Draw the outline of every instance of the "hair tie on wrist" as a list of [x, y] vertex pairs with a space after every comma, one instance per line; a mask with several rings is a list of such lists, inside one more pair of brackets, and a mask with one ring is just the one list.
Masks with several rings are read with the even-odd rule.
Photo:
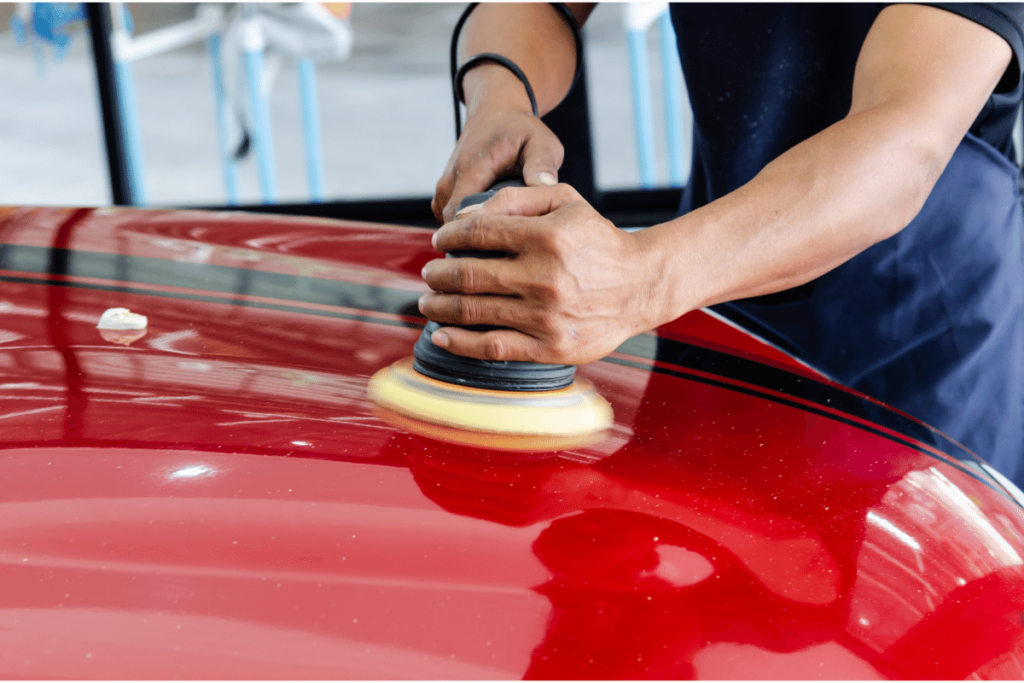
[[468, 71], [482, 63], [490, 62], [501, 65], [513, 73], [523, 84], [529, 99], [533, 115], [539, 117], [538, 108], [533, 90], [524, 72], [510, 59], [502, 55], [491, 53], [482, 53], [469, 58], [458, 70], [455, 76], [453, 86], [455, 101], [457, 121], [457, 137], [460, 132], [460, 127], [458, 117], [458, 104], [464, 101], [463, 80]]
[[[450, 69], [454, 100], [456, 135], [456, 141], [461, 134], [461, 116], [460, 105], [462, 101], [462, 80], [467, 69], [484, 61], [488, 61], [502, 65], [514, 73], [523, 84], [530, 99], [534, 115], [539, 115], [534, 94], [525, 74], [509, 59], [501, 55], [490, 53], [482, 53], [471, 58], [460, 68], [457, 68], [457, 44], [462, 29], [469, 16], [479, 3], [470, 3], [458, 20], [453, 31], [450, 46]], [[574, 75], [568, 92], [572, 90], [579, 79], [582, 71], [583, 43], [579, 24], [566, 3], [549, 3], [565, 21], [573, 34], [576, 60]]]

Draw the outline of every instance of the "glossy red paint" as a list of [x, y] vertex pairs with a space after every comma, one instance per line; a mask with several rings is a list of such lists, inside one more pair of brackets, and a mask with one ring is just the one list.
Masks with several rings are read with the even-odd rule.
[[[617, 426], [596, 446], [554, 455], [513, 455], [450, 445], [402, 432], [377, 418], [364, 393], [370, 374], [409, 353], [418, 334], [419, 269], [430, 258], [429, 231], [265, 216], [126, 210], [18, 210], [0, 212], [0, 435], [0, 567], [0, 674], [7, 677], [710, 678], [901, 678], [1020, 677], [1024, 672], [1024, 513], [980, 465], [937, 437], [928, 445], [906, 436], [921, 429], [870, 404], [837, 388], [791, 359], [701, 312], [662, 329], [658, 356], [651, 334], [580, 370], [612, 402]], [[107, 341], [94, 326], [103, 310], [119, 305], [149, 316], [147, 334], [125, 345]]]

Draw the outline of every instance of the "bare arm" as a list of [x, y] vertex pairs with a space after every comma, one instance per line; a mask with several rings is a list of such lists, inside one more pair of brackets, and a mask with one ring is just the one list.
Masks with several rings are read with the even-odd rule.
[[[460, 64], [471, 56], [484, 52], [498, 53], [511, 59], [524, 71], [535, 93], [541, 116], [553, 109], [566, 95], [576, 68], [574, 38], [564, 19], [547, 3], [481, 3], [469, 16], [461, 34], [458, 50]], [[486, 99], [484, 91], [507, 90], [510, 99], [529, 112], [529, 106], [522, 84], [502, 66], [482, 65], [467, 73], [464, 84], [467, 106], [471, 108]], [[593, 5], [569, 5], [579, 23], [583, 23], [593, 9]]]
[[[533, 116], [525, 88], [516, 76], [502, 66], [484, 63], [467, 71], [463, 84], [467, 116], [465, 128], [436, 188], [433, 209], [439, 221], [452, 220], [456, 207], [463, 197], [483, 190], [508, 172], [521, 172], [527, 185], [555, 185], [563, 154], [561, 143], [539, 119]], [[574, 38], [563, 17], [547, 3], [481, 3], [471, 13], [463, 29], [458, 47], [459, 64], [482, 52], [497, 53], [510, 59], [524, 72], [534, 92], [541, 116], [555, 107], [567, 94], [576, 68]], [[590, 15], [594, 5], [570, 4], [570, 9], [581, 24]]]
[[916, 215], [954, 151], [1009, 64], [1013, 53], [1006, 42], [990, 30], [942, 9], [900, 4], [883, 9], [864, 43], [855, 72], [852, 107], [847, 117], [780, 156], [744, 187], [688, 215], [635, 234], [618, 232], [566, 186], [503, 191], [479, 210], [440, 229], [434, 240], [440, 250], [487, 247], [514, 251], [518, 257], [507, 261], [473, 262], [462, 258], [428, 264], [424, 277], [436, 292], [425, 296], [420, 305], [426, 315], [442, 323], [506, 325], [517, 330], [480, 333], [446, 327], [435, 341], [448, 342], [451, 351], [474, 357], [586, 362], [603, 356], [629, 335], [652, 328], [700, 306], [777, 291], [811, 280], [906, 226]]

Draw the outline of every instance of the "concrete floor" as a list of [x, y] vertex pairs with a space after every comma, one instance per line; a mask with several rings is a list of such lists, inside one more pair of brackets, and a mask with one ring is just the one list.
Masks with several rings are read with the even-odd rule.
[[[318, 72], [327, 198], [429, 196], [454, 142], [447, 59], [448, 37], [464, 4], [355, 4], [352, 17], [355, 40], [352, 56], [343, 63], [321, 65]], [[66, 59], [56, 63], [49, 56], [42, 74], [30, 47], [16, 45], [4, 19], [0, 29], [0, 204], [91, 205], [110, 203], [110, 194], [88, 34], [78, 33]], [[134, 71], [143, 143], [147, 192], [151, 205], [223, 204], [225, 195], [218, 155], [210, 67], [204, 48], [197, 46], [137, 62]], [[639, 185], [634, 137], [627, 52], [621, 20], [622, 5], [606, 5], [596, 10], [585, 29], [598, 186], [607, 189]], [[308, 197], [295, 69], [284, 68], [270, 95], [280, 201], [305, 201]], [[191, 15], [195, 5], [133, 6], [139, 33]], [[259, 201], [255, 162], [251, 156], [240, 165], [242, 202]], [[656, 32], [652, 32], [650, 46], [653, 92], [660, 93]], [[660, 178], [667, 178], [666, 160], [659, 159]], [[11, 5], [0, 5], [0, 20], [9, 13]], [[659, 119], [655, 122], [660, 146], [663, 128]], [[660, 117], [660, 97], [655, 96], [655, 114]]]

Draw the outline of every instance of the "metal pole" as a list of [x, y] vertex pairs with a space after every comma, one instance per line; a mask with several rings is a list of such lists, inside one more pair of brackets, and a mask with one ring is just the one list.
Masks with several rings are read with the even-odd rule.
[[238, 173], [236, 164], [229, 146], [228, 130], [229, 126], [229, 118], [233, 115], [226, 100], [220, 46], [221, 39], [219, 34], [214, 34], [209, 37], [207, 42], [213, 77], [219, 151], [223, 172], [226, 194], [229, 205], [237, 205], [239, 201]]
[[649, 84], [650, 73], [648, 63], [645, 31], [631, 28], [627, 32], [631, 68], [634, 109], [635, 129], [637, 141], [638, 157], [641, 185], [646, 188], [654, 187], [656, 180], [656, 169], [653, 124], [653, 109]]
[[112, 25], [109, 4], [88, 3], [86, 7], [94, 59], [110, 179], [112, 203], [116, 205], [131, 205], [135, 203], [131, 185], [131, 177], [126, 155], [126, 135], [116, 83], [116, 75], [110, 40]]
[[315, 66], [312, 59], [305, 58], [298, 61], [301, 107], [305, 135], [307, 170], [311, 201], [320, 203], [324, 198], [322, 149], [317, 89], [316, 82]]
[[122, 118], [122, 126], [125, 136], [125, 156], [127, 163], [132, 198], [135, 205], [144, 205], [147, 201], [145, 188], [143, 151], [131, 61], [127, 54], [126, 45], [132, 41], [127, 29], [126, 10], [123, 3], [111, 3], [113, 29], [111, 43], [120, 113]]
[[269, 107], [266, 95], [262, 91], [264, 37], [258, 23], [254, 20], [250, 19], [243, 28], [244, 56], [249, 86], [253, 130], [252, 135], [255, 146], [263, 203], [275, 204], [277, 191], [275, 161]]
[[125, 134], [125, 152], [131, 189], [132, 203], [136, 205], [146, 205], [143, 152], [136, 103], [133, 74], [130, 62], [115, 59], [115, 73], [122, 117], [122, 128]]

